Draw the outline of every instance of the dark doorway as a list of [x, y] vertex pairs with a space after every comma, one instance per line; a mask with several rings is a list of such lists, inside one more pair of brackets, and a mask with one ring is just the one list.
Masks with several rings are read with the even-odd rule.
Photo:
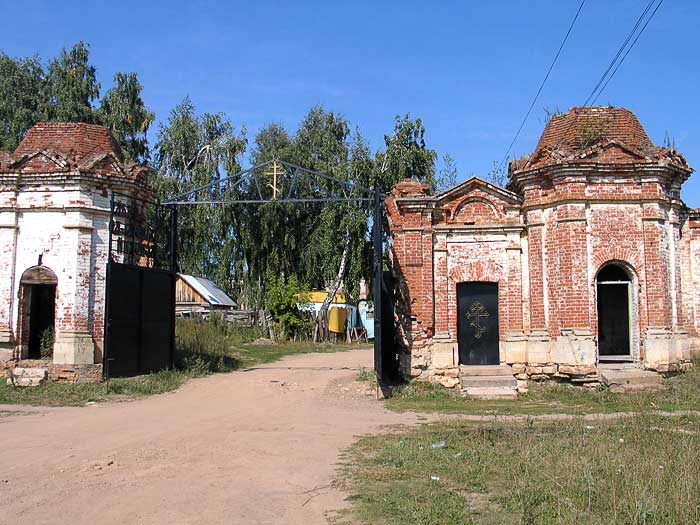
[[54, 272], [47, 267], [40, 264], [24, 271], [20, 279], [21, 293], [20, 326], [22, 353], [22, 358], [37, 359], [52, 359], [54, 338], [57, 278]]
[[459, 360], [461, 365], [499, 365], [498, 283], [466, 282], [457, 284], [457, 309], [458, 321], [457, 325], [458, 337]]
[[597, 277], [598, 346], [600, 359], [631, 359], [630, 336], [630, 305], [631, 279], [623, 268], [614, 264], [610, 264], [601, 269]]
[[55, 314], [55, 305], [56, 285], [44, 284], [34, 284], [25, 286], [26, 292], [30, 297], [29, 320], [28, 359], [47, 359], [51, 357], [53, 349]]

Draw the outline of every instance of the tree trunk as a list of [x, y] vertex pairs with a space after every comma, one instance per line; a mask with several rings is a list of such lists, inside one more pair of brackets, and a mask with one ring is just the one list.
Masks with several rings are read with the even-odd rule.
[[350, 244], [349, 236], [347, 236], [345, 246], [341, 258], [338, 272], [335, 280], [329, 291], [327, 296], [323, 302], [317, 318], [317, 322], [319, 326], [319, 340], [325, 340], [328, 336], [328, 315], [329, 307], [333, 300], [343, 280], [349, 254]]

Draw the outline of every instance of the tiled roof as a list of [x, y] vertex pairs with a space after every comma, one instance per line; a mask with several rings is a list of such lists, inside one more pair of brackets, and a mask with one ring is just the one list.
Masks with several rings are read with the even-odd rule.
[[593, 162], [616, 163], [645, 162], [664, 160], [683, 168], [690, 169], [684, 157], [673, 149], [654, 146], [636, 116], [630, 111], [624, 108], [605, 106], [603, 107], [574, 107], [566, 113], [553, 116], [545, 128], [533, 153], [511, 163], [510, 171], [522, 171], [555, 164], [576, 162], [585, 163]]
[[108, 128], [94, 124], [67, 122], [41, 122], [34, 125], [27, 133], [14, 152], [15, 159], [42, 150], [48, 150], [61, 154], [66, 157], [73, 157], [77, 159], [83, 159], [89, 155], [113, 153], [120, 161], [124, 161], [124, 154]]
[[27, 173], [58, 173], [76, 170], [93, 173], [131, 178], [145, 177], [149, 170], [133, 162], [129, 162], [109, 129], [103, 126], [93, 124], [69, 122], [41, 122], [34, 125], [27, 133], [13, 153], [0, 152], [0, 171]]

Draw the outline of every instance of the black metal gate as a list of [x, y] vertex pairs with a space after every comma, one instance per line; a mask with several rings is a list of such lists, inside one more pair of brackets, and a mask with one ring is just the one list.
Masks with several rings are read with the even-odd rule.
[[174, 331], [175, 293], [175, 274], [169, 271], [110, 262], [108, 267], [107, 332], [105, 351], [105, 376], [110, 377], [143, 374], [173, 367], [175, 335]]
[[[395, 339], [394, 300], [394, 279], [391, 271], [383, 271], [382, 274], [380, 307], [381, 311], [380, 321], [381, 321], [380, 329], [381, 335], [379, 349], [375, 354], [375, 362], [379, 362], [379, 369], [376, 376], [384, 383], [392, 383], [400, 380], [399, 371], [399, 358]], [[377, 353], [380, 358], [376, 358]]]
[[498, 310], [498, 283], [478, 282], [466, 282], [457, 284], [458, 340], [458, 347], [460, 364], [467, 365], [494, 365], [499, 364], [499, 333]]
[[142, 374], [172, 368], [175, 348], [175, 262], [176, 228], [172, 228], [176, 217], [175, 211], [148, 201], [143, 201], [127, 196], [113, 194], [111, 203], [109, 249], [106, 282], [104, 348], [104, 378]]

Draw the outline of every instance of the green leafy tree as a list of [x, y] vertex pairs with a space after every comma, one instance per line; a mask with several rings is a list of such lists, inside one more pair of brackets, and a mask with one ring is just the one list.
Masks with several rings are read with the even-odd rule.
[[[366, 278], [372, 267], [365, 262], [370, 253], [367, 234], [371, 203], [361, 202], [324, 202], [287, 204], [276, 202], [260, 205], [240, 206], [237, 213], [239, 238], [244, 259], [246, 295], [252, 303], [265, 296], [266, 281], [263, 277], [267, 271], [290, 278], [294, 275], [299, 282], [314, 289], [330, 289], [329, 294], [341, 285], [353, 295], [358, 291], [360, 278]], [[321, 107], [314, 107], [308, 113], [293, 137], [279, 124], [270, 124], [258, 133], [251, 156], [253, 165], [272, 159], [284, 160], [330, 175], [334, 180], [317, 177], [313, 183], [306, 181], [297, 188], [300, 197], [363, 196], [361, 192], [348, 186], [344, 182], [369, 186], [373, 177], [373, 159], [368, 146], [357, 129], [351, 136], [350, 126], [346, 119]], [[257, 198], [257, 188], [241, 186], [237, 191], [239, 198]], [[257, 173], [265, 181], [266, 173]]]
[[114, 85], [105, 94], [101, 101], [99, 116], [102, 123], [110, 128], [116, 139], [130, 158], [134, 161], [144, 164], [149, 160], [149, 149], [147, 137], [147, 132], [156, 115], [147, 109], [141, 97], [143, 87], [137, 77], [136, 73], [116, 73], [114, 77]]
[[438, 155], [434, 150], [427, 148], [425, 141], [425, 128], [420, 118], [414, 119], [408, 114], [403, 117], [396, 115], [393, 135], [385, 135], [385, 150], [378, 153], [376, 159], [377, 171], [376, 182], [385, 193], [390, 191], [394, 184], [406, 178], [411, 178], [428, 185], [431, 192], [435, 192], [435, 162]]
[[96, 68], [89, 63], [89, 46], [81, 41], [68, 50], [63, 49], [60, 55], [49, 62], [47, 79], [49, 92], [48, 104], [46, 113], [49, 120], [96, 123], [99, 118], [91, 103], [99, 97], [100, 85], [96, 78]]
[[14, 150], [26, 132], [31, 126], [42, 118], [45, 104], [46, 92], [46, 82], [43, 68], [39, 58], [35, 57], [20, 59], [14, 59], [0, 52], [0, 150]]
[[[188, 97], [173, 109], [167, 123], [159, 127], [156, 160], [159, 174], [157, 182], [158, 192], [162, 199], [167, 199], [206, 184], [213, 180], [221, 181], [224, 175], [234, 173], [240, 170], [239, 160], [246, 148], [245, 128], [238, 135], [229, 120], [221, 113], [197, 115], [194, 106]], [[181, 271], [211, 278], [226, 290], [231, 292], [235, 279], [235, 261], [237, 253], [237, 236], [235, 231], [231, 206], [221, 205], [179, 206], [179, 247]], [[222, 201], [231, 197], [231, 188], [223, 183], [214, 185], [190, 194], [188, 199], [200, 201]]]

